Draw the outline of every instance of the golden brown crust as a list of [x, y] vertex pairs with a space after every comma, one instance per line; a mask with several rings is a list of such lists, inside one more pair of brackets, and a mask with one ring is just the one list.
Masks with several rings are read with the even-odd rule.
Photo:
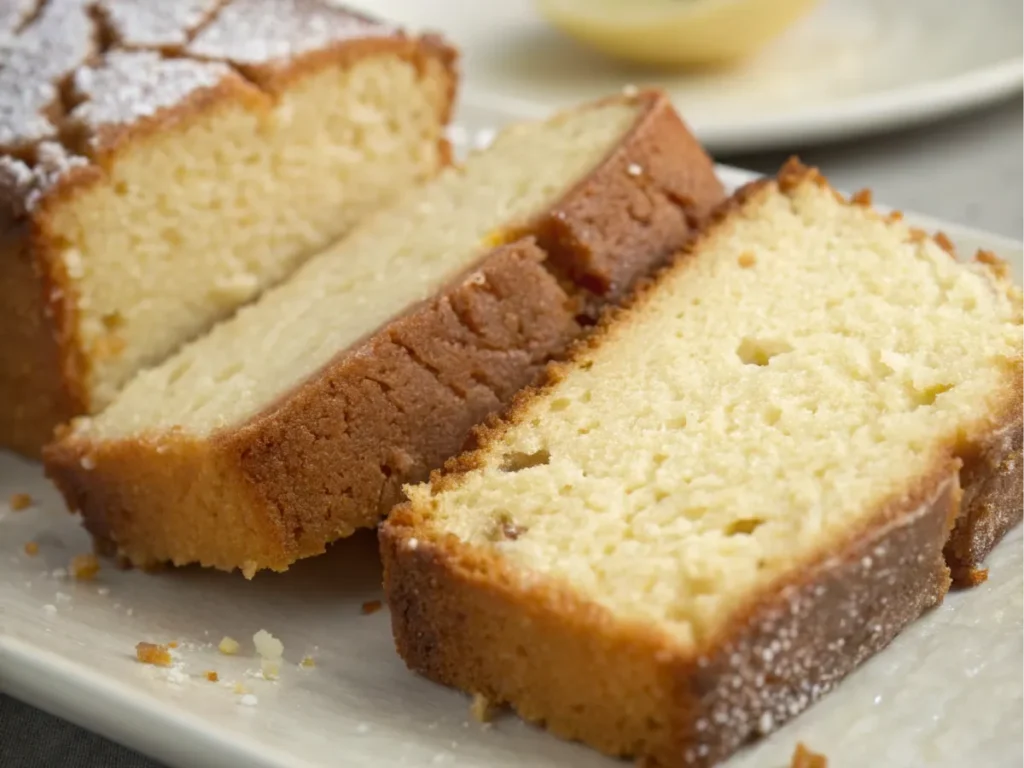
[[[343, 352], [311, 380], [246, 425], [232, 429], [208, 444], [175, 439], [160, 447], [137, 441], [92, 445], [65, 440], [47, 452], [47, 469], [72, 509], [81, 511], [92, 533], [117, 540], [120, 549], [139, 565], [159, 560], [202, 563], [228, 569], [284, 568], [298, 557], [318, 554], [328, 542], [374, 524], [400, 496], [401, 484], [419, 480], [463, 446], [469, 427], [507, 402], [518, 388], [527, 384], [578, 335], [576, 289], [549, 273], [546, 262], [572, 266], [589, 258], [593, 248], [577, 249], [575, 241], [553, 243], [545, 253], [528, 238], [493, 252], [476, 268], [474, 280], [459, 282], [428, 303], [395, 320], [356, 347]], [[635, 126], [605, 162], [558, 203], [563, 211], [595, 210], [603, 193], [610, 202], [630, 197], [622, 188], [640, 183], [624, 169], [638, 157], [672, 155], [674, 147], [690, 153], [686, 179], [673, 180], [672, 196], [644, 181], [644, 194], [654, 208], [660, 240], [625, 232], [615, 232], [616, 241], [645, 251], [619, 252], [623, 265], [608, 293], [615, 294], [644, 269], [655, 266], [691, 232], [690, 223], [723, 196], [710, 159], [695, 145], [663, 94], [645, 93], [635, 97], [644, 109]], [[620, 220], [623, 228], [648, 229], [651, 218]], [[219, 468], [198, 481], [191, 474], [208, 465]], [[584, 231], [585, 224], [566, 220], [567, 231]], [[185, 484], [193, 495], [186, 505], [180, 495]], [[84, 469], [79, 462], [87, 454], [95, 469]]]
[[[436, 35], [410, 37], [398, 32], [390, 36], [346, 40], [275, 65], [274, 90], [259, 87], [228, 68], [215, 86], [194, 89], [182, 101], [127, 124], [115, 123], [89, 127], [66, 121], [60, 136], [73, 155], [88, 156], [89, 163], [68, 168], [26, 213], [19, 204], [0, 212], [4, 232], [0, 268], [0, 297], [5, 299], [4, 305], [15, 308], [0, 337], [0, 445], [36, 458], [44, 445], [52, 439], [54, 428], [74, 416], [94, 410], [89, 383], [92, 354], [80, 339], [77, 289], [67, 273], [61, 253], [63, 245], [51, 230], [52, 213], [91, 185], [107, 183], [120, 154], [155, 136], [209, 112], [239, 107], [260, 113], [269, 113], [283, 89], [328, 67], [347, 67], [366, 57], [391, 54], [410, 61], [424, 77], [442, 71], [446, 80], [446, 96], [438, 119], [446, 125], [453, 109], [458, 81], [457, 51]], [[451, 147], [442, 135], [439, 151], [443, 165], [451, 162]]]
[[562, 737], [580, 740], [608, 754], [635, 757], [642, 766], [713, 766], [748, 740], [787, 721], [831, 689], [857, 665], [887, 645], [904, 626], [941, 600], [950, 583], [941, 550], [958, 507], [957, 461], [944, 457], [908, 496], [880, 509], [860, 532], [854, 531], [830, 552], [820, 552], [777, 584], [768, 584], [723, 623], [722, 633], [691, 652], [652, 625], [629, 625], [553, 580], [519, 572], [493, 553], [432, 530], [408, 503], [396, 509], [381, 529], [385, 589], [397, 649], [410, 668], [434, 680], [511, 706], [524, 718], [541, 724]]
[[965, 452], [961, 480], [964, 490], [962, 510], [944, 550], [956, 586], [974, 586], [986, 580], [987, 571], [982, 567], [985, 559], [997, 543], [1013, 528], [1021, 522], [1024, 511], [1024, 477], [1022, 473], [1022, 422], [1019, 387], [1016, 407], [1006, 420], [1004, 426]]
[[54, 425], [77, 412], [79, 405], [72, 390], [64, 386], [60, 357], [53, 333], [53, 319], [47, 316], [45, 297], [53, 294], [50, 281], [40, 274], [31, 249], [28, 228], [22, 225], [13, 227], [0, 237], [0, 304], [7, 314], [3, 331], [0, 335], [0, 412], [0, 444], [32, 457], [38, 457], [41, 447], [52, 438]]

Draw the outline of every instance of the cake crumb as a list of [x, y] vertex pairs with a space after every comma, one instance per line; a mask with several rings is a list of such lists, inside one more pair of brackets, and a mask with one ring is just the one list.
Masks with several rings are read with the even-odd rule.
[[823, 755], [812, 751], [801, 742], [798, 742], [794, 751], [791, 761], [790, 768], [827, 768], [828, 764], [827, 758]]
[[27, 509], [32, 506], [34, 502], [31, 496], [27, 493], [14, 493], [9, 500], [9, 505], [12, 511], [21, 511]]
[[179, 642], [177, 641], [172, 641], [167, 644], [170, 649], [175, 649], [179, 647]]
[[254, 694], [246, 693], [239, 698], [239, 704], [243, 706], [256, 706], [258, 702], [257, 698]]
[[470, 715], [477, 721], [481, 723], [489, 723], [493, 718], [497, 709], [493, 702], [481, 693], [474, 693], [470, 706]]
[[172, 658], [166, 646], [145, 642], [141, 642], [136, 645], [136, 657], [138, 661], [147, 664], [164, 667], [170, 667], [172, 663]]
[[69, 568], [69, 572], [76, 580], [83, 581], [93, 581], [100, 569], [100, 564], [97, 558], [94, 554], [89, 553], [76, 556], [72, 558]]
[[214, 682], [214, 683], [219, 681], [219, 676], [217, 672], [213, 670], [207, 670], [204, 674], [205, 678], [210, 682]]
[[37, 542], [33, 541], [29, 541], [24, 544], [24, 551], [27, 556], [33, 557], [37, 555], [39, 551], [39, 546]]
[[218, 644], [218, 650], [225, 655], [236, 655], [240, 647], [238, 642], [229, 636], [224, 636]]
[[278, 679], [280, 672], [280, 664], [283, 654], [284, 647], [282, 642], [265, 630], [261, 629], [254, 634], [253, 641], [257, 652], [261, 658], [261, 671], [264, 679], [271, 680]]
[[968, 586], [973, 587], [977, 586], [987, 581], [989, 574], [988, 568], [971, 568], [964, 581]]
[[311, 656], [307, 655], [300, 661], [300, 667], [308, 669], [314, 668], [316, 665], [315, 659]]
[[361, 607], [361, 613], [364, 615], [368, 615], [373, 614], [381, 610], [383, 604], [381, 600], [372, 600], [363, 603]]
[[233, 686], [233, 692], [236, 694], [243, 695], [249, 692], [245, 685], [240, 681], [236, 681]]

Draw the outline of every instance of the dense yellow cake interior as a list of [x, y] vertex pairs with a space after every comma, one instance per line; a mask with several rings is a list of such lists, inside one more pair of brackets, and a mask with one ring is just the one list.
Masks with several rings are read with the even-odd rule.
[[885, 502], [898, 499], [959, 440], [996, 424], [1020, 386], [1021, 312], [1020, 295], [981, 266], [958, 264], [932, 240], [914, 236], [906, 226], [836, 200], [831, 191], [807, 180], [787, 195], [766, 187], [708, 236], [689, 260], [675, 269], [556, 384], [523, 408], [512, 425], [484, 454], [484, 465], [432, 494], [428, 484], [412, 489], [411, 498], [432, 527], [499, 553], [524, 574], [551, 576], [626, 619], [660, 622], [686, 644], [710, 637], [744, 597], [853, 531]]
[[350, 67], [332, 66], [294, 82], [270, 111], [231, 99], [216, 107], [185, 116], [179, 123], [130, 142], [109, 169], [109, 181], [86, 187], [55, 210], [51, 225], [76, 294], [80, 341], [90, 365], [86, 386], [93, 409], [104, 406], [141, 366], [157, 363], [183, 343], [293, 271], [301, 262], [350, 229], [357, 220], [436, 171], [442, 161], [440, 145], [449, 80], [440, 62], [430, 59], [422, 76], [413, 64], [390, 54], [363, 59]]
[[599, 164], [637, 120], [642, 105], [615, 102], [569, 113], [546, 123], [518, 126], [502, 134], [491, 148], [470, 158], [464, 167], [448, 169], [425, 187], [410, 191], [392, 208], [370, 218], [345, 239], [311, 260], [287, 281], [162, 364], [137, 376], [102, 415], [79, 423], [79, 432], [100, 439], [130, 435], [158, 435], [175, 427], [198, 437], [253, 416], [326, 364], [333, 357], [415, 303], [430, 296], [492, 248], [506, 227], [522, 224], [557, 201], [573, 183]]

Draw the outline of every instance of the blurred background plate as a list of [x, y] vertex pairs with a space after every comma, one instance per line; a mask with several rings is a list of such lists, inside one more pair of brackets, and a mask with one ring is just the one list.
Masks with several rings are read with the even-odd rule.
[[1020, 91], [1024, 78], [1024, 5], [1018, 0], [901, 0], [826, 0], [766, 48], [731, 68], [684, 73], [661, 71], [620, 63], [593, 51], [553, 28], [542, 18], [533, 1], [471, 2], [460, 0], [356, 0], [348, 4], [419, 29], [435, 29], [447, 34], [463, 51], [463, 105], [468, 109], [485, 111], [499, 123], [540, 117], [557, 108], [634, 85], [657, 85], [668, 90], [691, 126], [710, 150], [719, 153], [793, 147], [865, 134], [928, 121], [975, 108]]

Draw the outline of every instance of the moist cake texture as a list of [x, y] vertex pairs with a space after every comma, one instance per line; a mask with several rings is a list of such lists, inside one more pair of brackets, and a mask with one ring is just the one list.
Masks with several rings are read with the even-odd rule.
[[925, 610], [941, 601], [950, 581], [942, 550], [961, 505], [1021, 443], [1021, 296], [991, 254], [960, 264], [941, 243], [861, 204], [844, 202], [814, 170], [791, 164], [776, 179], [746, 187], [717, 214], [715, 224], [625, 310], [607, 321], [539, 390], [520, 395], [506, 416], [477, 431], [479, 448], [454, 460], [392, 513], [381, 529], [386, 589], [398, 650], [413, 670], [518, 710], [561, 735], [652, 765], [712, 765], [756, 734], [768, 732], [809, 705]]
[[710, 162], [662, 94], [646, 93], [590, 104], [542, 123], [517, 126], [501, 134], [493, 145], [361, 224], [349, 237], [315, 257], [281, 285], [160, 365], [139, 374], [100, 415], [77, 420], [46, 456], [47, 471], [92, 531], [138, 565], [198, 562], [223, 568], [280, 569], [360, 527], [372, 527], [399, 497], [403, 483], [421, 480], [461, 447], [470, 427], [506, 401], [564, 349], [596, 307], [615, 299], [685, 242], [698, 222], [724, 195]]
[[287, 275], [369, 213], [436, 172], [449, 158], [444, 134], [456, 84], [455, 53], [436, 37], [409, 37], [396, 28], [350, 12], [326, 0], [172, 0], [144, 3], [125, 0], [42, 0], [38, 3], [7, 4], [0, 18], [0, 297], [10, 319], [0, 331], [0, 445], [36, 455], [56, 425], [74, 415], [101, 410], [139, 369], [153, 365]]

